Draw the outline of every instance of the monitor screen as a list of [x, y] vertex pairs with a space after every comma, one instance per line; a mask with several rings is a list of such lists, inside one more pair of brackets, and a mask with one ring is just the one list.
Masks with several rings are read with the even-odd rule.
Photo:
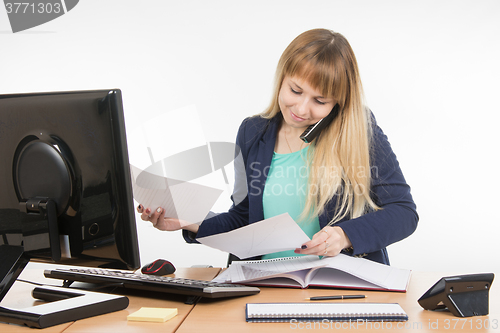
[[0, 95], [0, 245], [23, 246], [25, 254], [31, 259], [36, 258], [48, 261], [86, 266], [128, 269], [135, 269], [140, 266], [135, 217], [121, 94], [119, 89], [109, 90], [80, 91]]

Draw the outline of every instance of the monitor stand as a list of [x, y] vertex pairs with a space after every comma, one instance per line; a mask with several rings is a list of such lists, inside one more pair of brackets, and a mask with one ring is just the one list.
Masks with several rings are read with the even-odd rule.
[[[121, 310], [127, 308], [129, 301], [127, 297], [60, 287], [49, 286], [35, 287], [32, 293], [33, 297], [39, 299], [52, 302], [21, 309], [10, 308], [4, 306], [0, 306], [0, 321], [10, 323], [26, 325], [30, 327], [43, 328]], [[7, 245], [0, 245], [0, 302], [29, 261], [24, 254], [23, 247]]]

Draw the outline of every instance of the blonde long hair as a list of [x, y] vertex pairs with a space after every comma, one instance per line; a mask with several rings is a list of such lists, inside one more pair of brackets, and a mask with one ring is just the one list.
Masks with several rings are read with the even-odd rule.
[[339, 111], [334, 121], [312, 142], [314, 149], [309, 149], [308, 162], [309, 173], [307, 197], [301, 219], [310, 216], [318, 216], [325, 212], [325, 207], [334, 196], [338, 194], [338, 203], [329, 224], [333, 224], [347, 216], [354, 218], [361, 216], [370, 208], [375, 210], [380, 209], [370, 197], [371, 174], [370, 161], [370, 150], [372, 133], [370, 112], [363, 104], [363, 93], [356, 58], [346, 38], [340, 34], [326, 29], [315, 29], [304, 32], [294, 39], [281, 56], [277, 68], [275, 85], [271, 105], [259, 116], [270, 119], [280, 114], [278, 98], [283, 80], [286, 76], [303, 78], [314, 88], [321, 92], [322, 96], [333, 98], [339, 104]]

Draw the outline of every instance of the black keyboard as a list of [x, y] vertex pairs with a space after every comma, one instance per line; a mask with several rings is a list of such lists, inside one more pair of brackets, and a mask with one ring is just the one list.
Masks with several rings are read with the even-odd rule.
[[123, 288], [148, 290], [157, 292], [216, 298], [253, 295], [259, 293], [260, 289], [256, 287], [251, 287], [242, 285], [222, 283], [173, 277], [136, 274], [129, 271], [121, 271], [110, 269], [104, 269], [94, 268], [86, 269], [73, 268], [69, 269], [64, 269], [44, 270], [45, 277], [71, 281], [75, 281], [99, 284], [120, 284]]

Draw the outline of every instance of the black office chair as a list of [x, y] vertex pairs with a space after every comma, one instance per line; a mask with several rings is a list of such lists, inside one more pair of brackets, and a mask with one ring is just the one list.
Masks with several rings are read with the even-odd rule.
[[227, 262], [227, 266], [228, 268], [230, 264], [234, 261], [238, 261], [242, 260], [240, 259], [236, 256], [230, 253], [229, 253]]
[[241, 259], [233, 254], [229, 253], [227, 264], [227, 268], [233, 261], [252, 260], [259, 260], [262, 258], [259, 256], [253, 257], [245, 259]]

